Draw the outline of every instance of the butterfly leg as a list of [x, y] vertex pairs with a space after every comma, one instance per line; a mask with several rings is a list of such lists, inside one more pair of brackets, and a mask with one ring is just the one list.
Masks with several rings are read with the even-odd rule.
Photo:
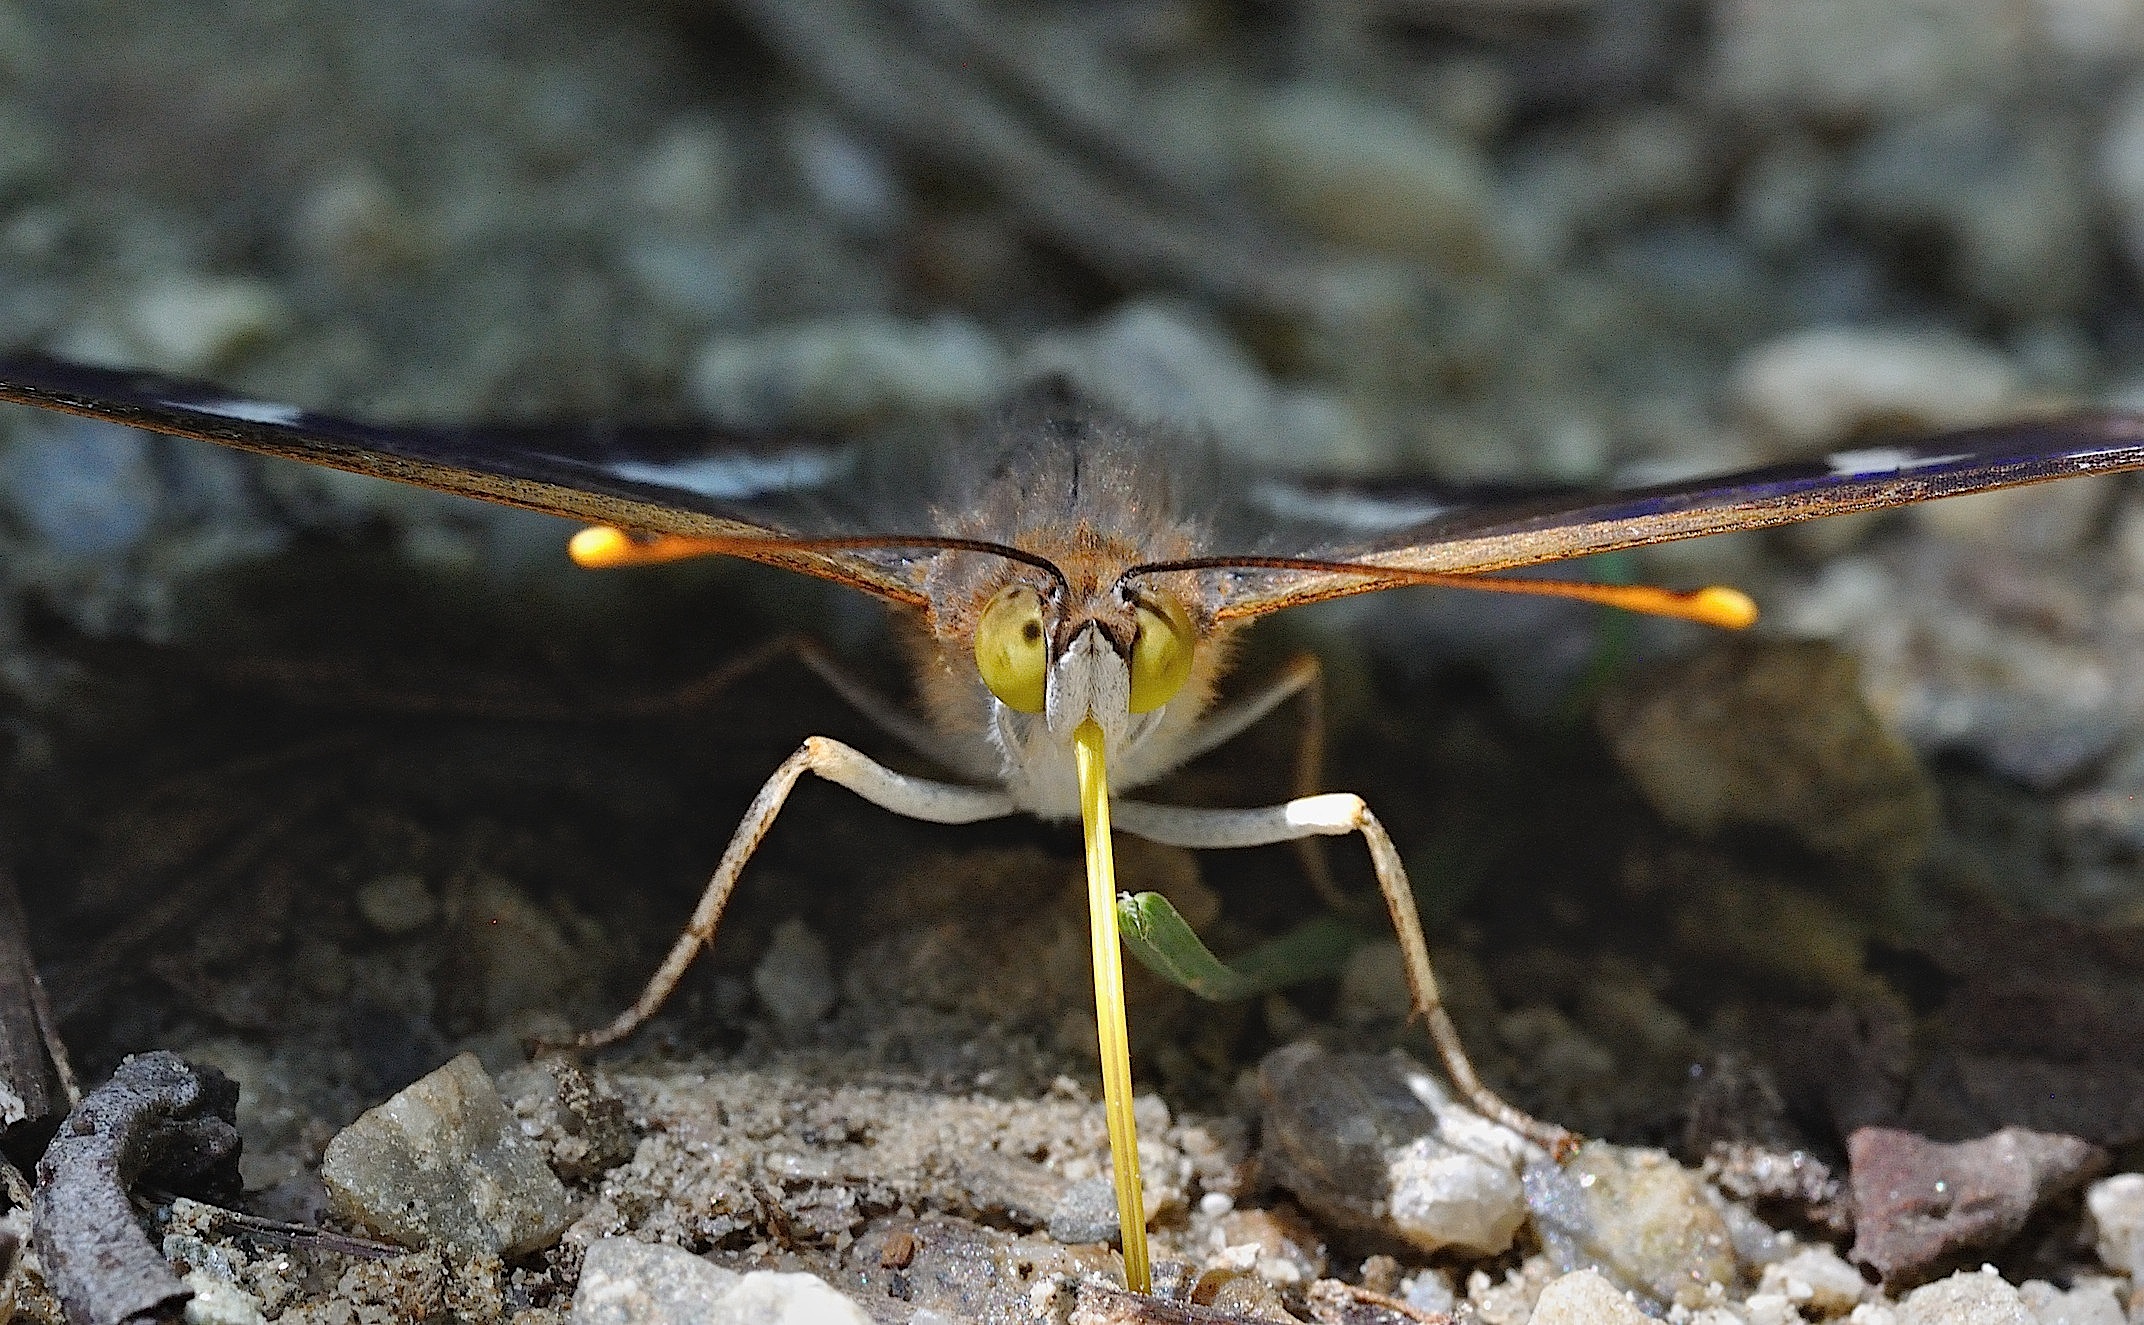
[[1412, 891], [1399, 855], [1386, 831], [1359, 796], [1347, 792], [1302, 797], [1277, 806], [1239, 810], [1165, 806], [1120, 800], [1114, 807], [1116, 827], [1157, 842], [1195, 849], [1235, 848], [1359, 833], [1364, 839], [1399, 942], [1415, 1010], [1423, 1018], [1452, 1085], [1483, 1115], [1521, 1133], [1560, 1157], [1573, 1147], [1577, 1139], [1564, 1128], [1535, 1119], [1499, 1097], [1479, 1078], [1440, 996]]
[[1016, 806], [1004, 792], [920, 779], [896, 773], [840, 741], [812, 736], [781, 764], [760, 789], [734, 833], [690, 921], [634, 1004], [606, 1026], [577, 1036], [570, 1047], [587, 1050], [615, 1043], [639, 1029], [666, 1001], [699, 951], [711, 941], [744, 867], [766, 835], [798, 780], [808, 772], [844, 787], [879, 807], [912, 819], [951, 824], [975, 822], [1012, 814]]

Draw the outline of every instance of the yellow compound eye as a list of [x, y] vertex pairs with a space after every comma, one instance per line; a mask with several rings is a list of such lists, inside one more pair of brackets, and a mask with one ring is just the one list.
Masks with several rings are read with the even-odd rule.
[[1000, 592], [981, 613], [974, 645], [976, 664], [988, 688], [1006, 706], [1021, 713], [1041, 713], [1045, 707], [1048, 660], [1042, 601], [1035, 589], [1015, 584]]
[[1180, 690], [1190, 673], [1195, 643], [1191, 623], [1181, 606], [1171, 599], [1140, 600], [1136, 608], [1137, 632], [1131, 653], [1129, 711], [1143, 714], [1162, 707]]

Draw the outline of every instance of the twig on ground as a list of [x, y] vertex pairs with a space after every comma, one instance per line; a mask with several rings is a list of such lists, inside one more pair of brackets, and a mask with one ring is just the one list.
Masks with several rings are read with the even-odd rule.
[[111, 1080], [89, 1093], [61, 1126], [38, 1166], [39, 1183], [34, 1198], [34, 1242], [48, 1281], [74, 1325], [133, 1325], [179, 1320], [190, 1294], [140, 1227], [129, 1192], [140, 1181], [217, 1200], [234, 1199], [238, 1191], [237, 1085], [216, 1070], [196, 1068], [166, 1050], [125, 1059]]

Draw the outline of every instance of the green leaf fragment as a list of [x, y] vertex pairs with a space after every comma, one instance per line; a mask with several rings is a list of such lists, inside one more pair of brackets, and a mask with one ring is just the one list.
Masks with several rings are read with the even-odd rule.
[[1211, 1002], [1237, 1001], [1257, 997], [1297, 983], [1336, 974], [1363, 937], [1353, 926], [1332, 917], [1319, 917], [1238, 957], [1233, 964], [1225, 963], [1211, 953], [1166, 898], [1157, 893], [1119, 894], [1118, 909], [1123, 940], [1133, 955], [1145, 968]]

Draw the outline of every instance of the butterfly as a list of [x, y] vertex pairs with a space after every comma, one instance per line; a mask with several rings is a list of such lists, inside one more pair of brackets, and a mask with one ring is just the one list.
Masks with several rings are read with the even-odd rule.
[[910, 711], [809, 655], [841, 692], [890, 734], [953, 775], [943, 780], [903, 775], [842, 742], [811, 736], [769, 777], [735, 832], [688, 926], [632, 1008], [576, 1042], [590, 1048], [623, 1039], [653, 1014], [713, 934], [744, 868], [798, 781], [809, 772], [912, 819], [959, 824], [1025, 813], [1084, 824], [1104, 1083], [1128, 1285], [1148, 1287], [1110, 839], [1112, 826], [1169, 845], [1214, 849], [1350, 835], [1362, 838], [1399, 940], [1412, 998], [1454, 1083], [1479, 1111], [1557, 1151], [1570, 1137], [1504, 1102], [1480, 1080], [1441, 1001], [1405, 870], [1390, 837], [1361, 797], [1307, 787], [1283, 804], [1251, 809], [1186, 808], [1118, 797], [1225, 743], [1292, 698], [1315, 696], [1316, 665], [1300, 664], [1230, 703], [1215, 705], [1232, 637], [1256, 617], [1326, 599], [1421, 584], [1571, 598], [1731, 628], [1751, 624], [1755, 606], [1733, 589], [1667, 590], [1502, 574], [1587, 555], [2063, 478], [2144, 468], [2144, 416], [2086, 415], [1960, 431], [1707, 479], [1622, 490], [1493, 495], [1402, 480], [1316, 480], [1244, 471], [1187, 436], [1091, 408], [1063, 389], [1034, 390], [962, 437], [748, 438], [688, 427], [380, 427], [247, 398], [212, 386], [32, 357], [0, 357], [0, 398], [584, 520], [569, 550], [581, 565], [616, 568], [708, 554], [744, 558], [844, 584], [895, 605], [910, 639], [919, 712]]

